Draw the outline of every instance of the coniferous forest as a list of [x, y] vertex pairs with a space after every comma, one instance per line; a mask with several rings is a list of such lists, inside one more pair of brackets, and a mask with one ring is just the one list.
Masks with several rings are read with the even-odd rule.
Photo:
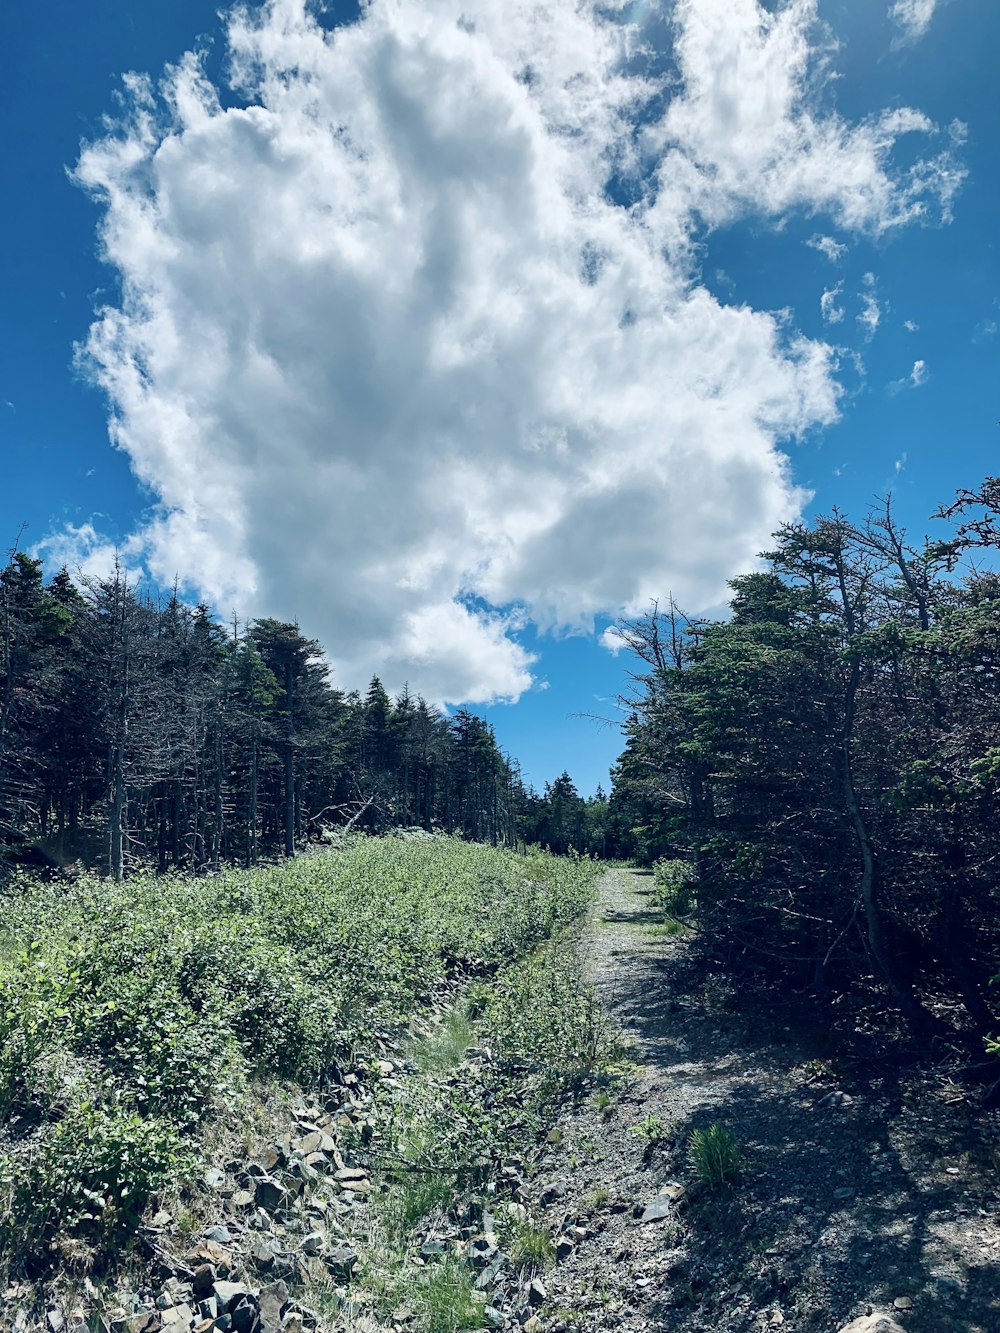
[[751, 970], [787, 994], [890, 1006], [915, 1034], [948, 1038], [964, 1035], [982, 1052], [981, 1037], [997, 1029], [998, 996], [991, 983], [1000, 962], [1000, 692], [1000, 577], [993, 566], [1000, 541], [1000, 480], [990, 478], [977, 490], [964, 491], [938, 516], [952, 521], [951, 536], [935, 543], [911, 544], [884, 503], [859, 524], [838, 513], [779, 531], [762, 571], [732, 580], [729, 618], [713, 622], [688, 619], [675, 606], [657, 607], [621, 631], [640, 662], [611, 805], [612, 817], [627, 811], [634, 851], [647, 861], [666, 856], [690, 862], [701, 937], [727, 967]]
[[527, 788], [486, 722], [465, 708], [448, 715], [405, 692], [392, 699], [376, 677], [364, 694], [343, 692], [330, 679], [320, 645], [291, 624], [265, 619], [225, 627], [204, 607], [142, 594], [121, 571], [79, 588], [64, 569], [46, 582], [40, 562], [15, 552], [2, 575], [0, 823], [6, 865], [90, 866], [120, 879], [133, 867], [197, 871], [289, 854], [332, 829], [413, 826], [510, 846], [530, 844], [647, 864], [667, 857], [688, 864], [701, 935], [729, 967], [752, 969], [779, 988], [833, 999], [852, 987], [884, 992], [912, 1029], [984, 1035], [997, 1027], [994, 976], [1000, 952], [996, 881], [1000, 854], [1000, 579], [990, 559], [1000, 542], [1000, 480], [989, 479], [940, 513], [953, 522], [947, 540], [916, 545], [900, 530], [887, 503], [859, 523], [839, 514], [781, 529], [760, 571], [732, 580], [730, 615], [715, 622], [690, 618], [671, 602], [619, 627], [633, 658], [622, 753], [610, 796], [581, 797], [567, 772], [538, 794]]
[[287, 855], [325, 829], [349, 825], [368, 832], [408, 824], [502, 844], [514, 842], [520, 784], [487, 724], [466, 709], [448, 717], [405, 692], [393, 701], [375, 678], [364, 695], [344, 693], [331, 684], [320, 646], [292, 625], [268, 619], [226, 629], [202, 606], [191, 608], [174, 595], [162, 603], [137, 591], [122, 571], [79, 590], [64, 570], [46, 584], [40, 562], [16, 553], [2, 574], [3, 608], [2, 712], [0, 716], [0, 825], [9, 863], [68, 865], [82, 860], [121, 879], [130, 867], [199, 870], [230, 862], [254, 865], [262, 856]]

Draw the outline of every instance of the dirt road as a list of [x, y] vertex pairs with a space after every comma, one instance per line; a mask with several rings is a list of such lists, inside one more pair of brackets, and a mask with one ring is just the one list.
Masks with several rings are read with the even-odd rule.
[[[651, 877], [632, 871], [607, 875], [587, 938], [588, 966], [610, 1021], [621, 1031], [634, 1066], [619, 1088], [599, 1093], [564, 1116], [538, 1180], [558, 1196], [544, 1209], [551, 1225], [585, 1227], [588, 1234], [546, 1280], [545, 1328], [554, 1329], [739, 1333], [780, 1327], [788, 1333], [831, 1333], [871, 1308], [892, 1313], [909, 1333], [998, 1333], [1000, 1329], [1000, 1229], [997, 1206], [1000, 1154], [997, 1122], [975, 1117], [956, 1090], [922, 1072], [839, 1064], [820, 1031], [772, 1017], [773, 1011], [733, 993], [721, 978], [704, 979], [692, 965], [690, 942], [669, 936], [653, 906]], [[744, 1160], [740, 1178], [727, 1188], [701, 1187], [688, 1155], [691, 1132], [717, 1123], [733, 1134]], [[642, 1220], [653, 1203], [658, 1220]]]

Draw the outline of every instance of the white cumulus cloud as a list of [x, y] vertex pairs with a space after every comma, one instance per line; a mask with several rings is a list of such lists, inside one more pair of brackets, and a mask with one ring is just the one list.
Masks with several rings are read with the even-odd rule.
[[715, 225], [748, 210], [775, 217], [795, 208], [813, 215], [824, 211], [842, 226], [881, 234], [917, 218], [949, 214], [951, 201], [964, 175], [953, 159], [956, 131], [944, 131], [945, 146], [934, 157], [917, 159], [904, 173], [891, 170], [892, 151], [901, 135], [935, 133], [933, 123], [920, 111], [903, 106], [851, 125], [826, 107], [822, 95], [830, 74], [831, 41], [817, 19], [817, 0], [793, 0], [771, 11], [756, 0], [678, 0], [673, 10], [676, 32], [675, 55], [683, 82], [683, 93], [671, 99], [658, 126], [646, 134], [646, 141], [664, 152], [657, 172], [663, 188], [662, 209], [665, 236], [671, 240], [682, 227], [676, 219], [690, 208]]
[[[694, 270], [698, 234], [752, 211], [780, 222], [790, 210], [829, 214], [839, 226], [877, 233], [947, 207], [962, 174], [945, 152], [895, 170], [892, 149], [900, 134], [936, 132], [924, 115], [904, 108], [853, 126], [825, 107], [815, 3], [793, 0], [773, 14], [754, 0], [678, 0], [672, 23], [680, 83], [668, 83], [615, 6], [588, 0], [372, 0], [355, 23], [326, 31], [301, 0], [276, 0], [227, 18], [232, 87], [221, 94], [189, 53], [156, 84], [130, 76], [123, 120], [82, 152], [76, 178], [102, 204], [102, 252], [120, 276], [120, 297], [99, 312], [79, 359], [110, 400], [112, 438], [158, 502], [147, 524], [128, 541], [159, 580], [180, 578], [223, 610], [294, 617], [325, 644], [341, 684], [359, 685], [372, 670], [440, 700], [515, 698], [531, 684], [532, 659], [517, 640], [526, 619], [547, 630], [591, 630], [594, 616], [638, 609], [670, 591], [691, 611], [712, 605], [803, 500], [779, 445], [836, 418], [838, 394], [830, 348], [799, 336], [783, 317], [717, 301]], [[98, 533], [83, 532], [91, 563], [102, 554]]]

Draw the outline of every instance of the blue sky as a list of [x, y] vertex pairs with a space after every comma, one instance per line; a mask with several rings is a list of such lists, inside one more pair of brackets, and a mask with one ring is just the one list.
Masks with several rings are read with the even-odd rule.
[[[441, 698], [477, 700], [536, 784], [567, 768], [591, 791], [621, 748], [611, 720], [628, 664], [600, 643], [615, 614], [672, 591], [693, 610], [711, 607], [781, 518], [840, 506], [855, 514], [891, 487], [900, 519], [921, 533], [937, 503], [996, 469], [999, 165], [992, 52], [1000, 48], [1000, 8], [967, 0], [865, 0], [760, 6], [753, 0], [631, 4], [615, 17], [554, 0], [545, 19], [521, 3], [404, 0], [338, 32], [335, 9], [316, 27], [296, 0], [282, 0], [241, 27], [196, 0], [33, 5], [13, 0], [0, 13], [8, 189], [0, 249], [0, 533], [59, 561], [99, 570], [117, 543], [132, 566], [245, 614], [293, 615], [328, 647], [339, 684], [362, 686], [372, 670]], [[120, 80], [129, 70], [150, 76], [148, 90]]]

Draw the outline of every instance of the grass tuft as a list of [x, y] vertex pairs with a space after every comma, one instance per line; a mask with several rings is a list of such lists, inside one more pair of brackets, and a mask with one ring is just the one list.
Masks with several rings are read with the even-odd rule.
[[716, 1189], [733, 1182], [738, 1178], [742, 1168], [742, 1156], [737, 1141], [729, 1130], [716, 1123], [705, 1129], [695, 1129], [690, 1136], [688, 1143], [689, 1159], [698, 1178], [710, 1189]]

